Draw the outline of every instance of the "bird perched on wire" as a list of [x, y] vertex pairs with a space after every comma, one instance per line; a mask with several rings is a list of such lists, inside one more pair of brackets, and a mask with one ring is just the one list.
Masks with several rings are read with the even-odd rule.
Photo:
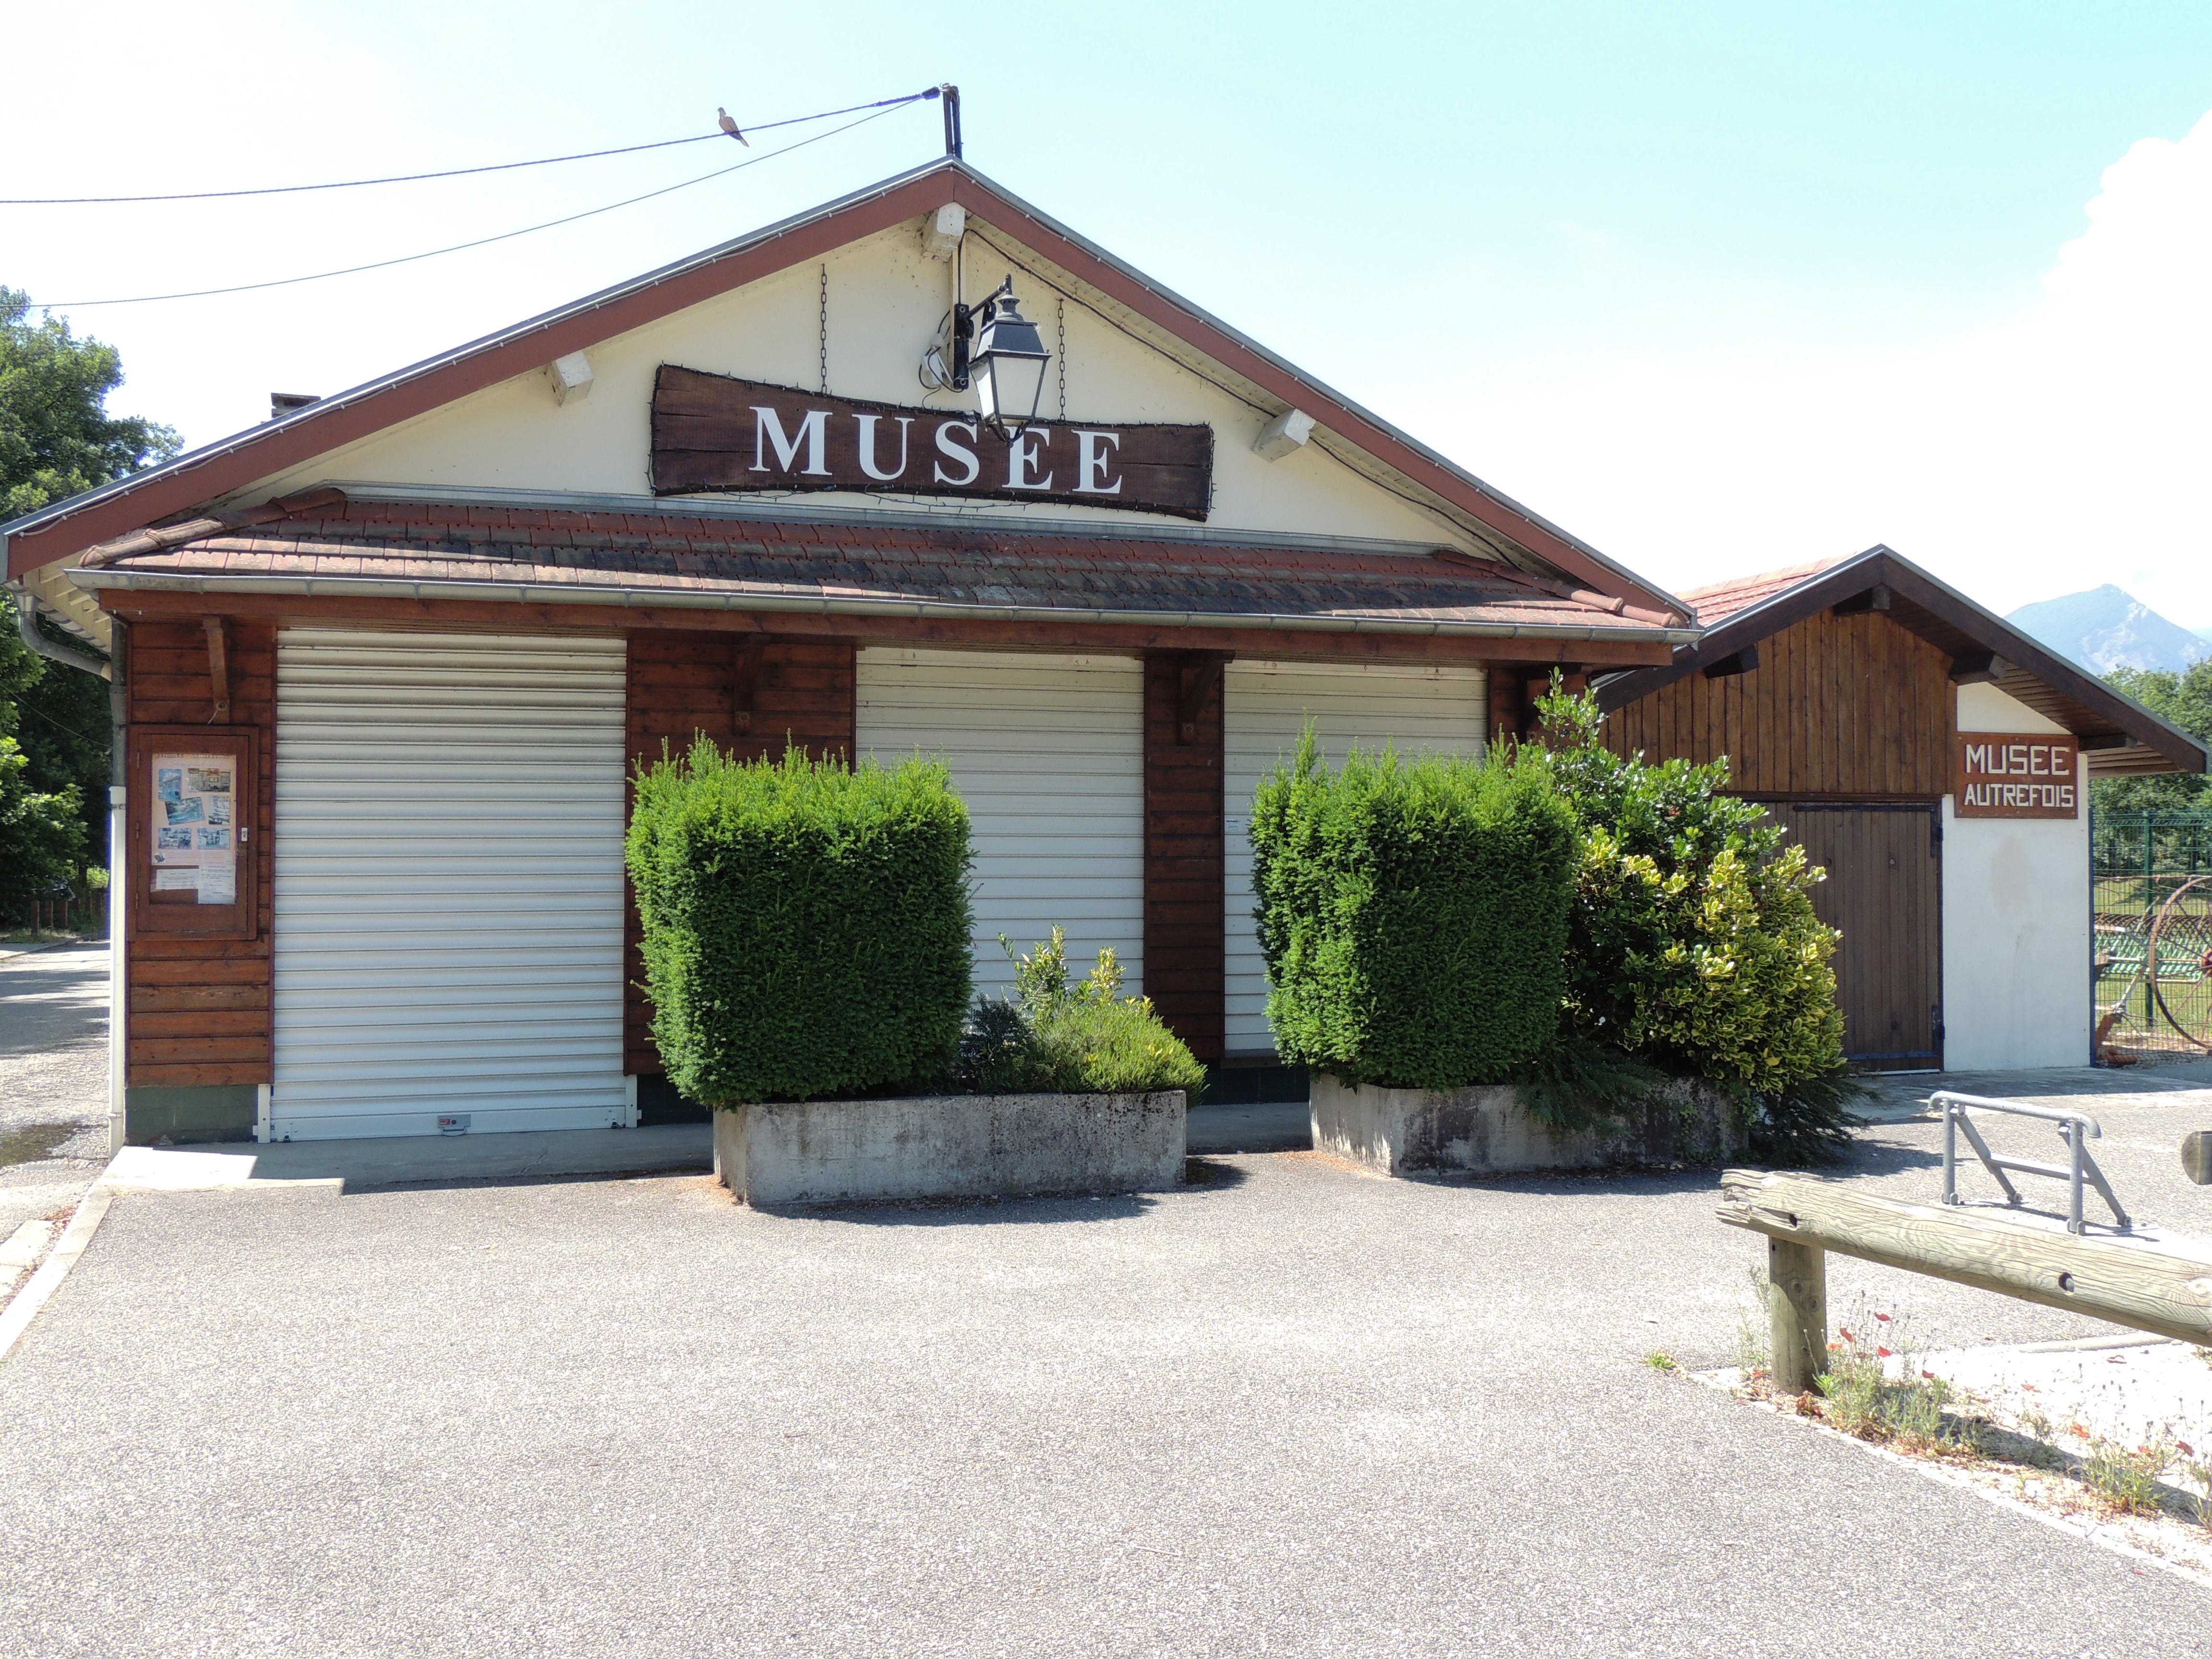
[[749, 140], [745, 139], [737, 122], [727, 113], [726, 109], [718, 106], [719, 124], [722, 131], [745, 146], [750, 147]]

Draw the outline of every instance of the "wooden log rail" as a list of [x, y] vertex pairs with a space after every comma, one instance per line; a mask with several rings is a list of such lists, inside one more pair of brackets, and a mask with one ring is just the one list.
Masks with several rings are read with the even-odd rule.
[[1720, 1220], [1763, 1234], [1769, 1239], [1773, 1376], [1778, 1389], [1802, 1393], [1826, 1368], [1825, 1253], [1830, 1250], [2071, 1311], [2201, 1346], [2212, 1346], [2212, 1255], [2187, 1255], [2141, 1240], [2077, 1237], [2010, 1215], [1881, 1198], [1820, 1177], [1734, 1169], [1723, 1173]]

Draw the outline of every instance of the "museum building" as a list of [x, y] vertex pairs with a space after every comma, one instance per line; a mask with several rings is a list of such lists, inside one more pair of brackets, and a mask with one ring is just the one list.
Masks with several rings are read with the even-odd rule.
[[[1614, 739], [1659, 754], [1743, 751], [1737, 787], [1777, 804], [1799, 833], [1912, 811], [1948, 837], [1932, 1039], [1846, 1009], [1873, 1064], [2079, 1063], [2087, 1048], [2085, 777], [2102, 767], [2203, 771], [2203, 748], [2047, 656], [1885, 550], [1744, 600], [1668, 595], [950, 157], [1, 527], [16, 595], [112, 657], [118, 727], [115, 1139], [329, 1138], [635, 1125], [679, 1112], [654, 1052], [621, 853], [630, 771], [703, 733], [738, 754], [941, 755], [973, 817], [978, 987], [1007, 982], [1000, 933], [1025, 946], [1058, 923], [1084, 957], [1107, 945], [1201, 1059], [1226, 1066], [1272, 1063], [1243, 817], [1255, 784], [1311, 720], [1334, 757], [1354, 744], [1468, 754], [1528, 727], [1534, 696], [1554, 672], [1602, 689]], [[2001, 829], [1952, 823], [1954, 740], [1967, 732], [2047, 738], [2021, 775]], [[1883, 641], [1859, 679], [1777, 678], [1794, 628]], [[1855, 710], [1875, 695], [1905, 744]], [[1697, 711], [1758, 706], [1755, 727]], [[2071, 819], [2045, 785], [2066, 766]]]

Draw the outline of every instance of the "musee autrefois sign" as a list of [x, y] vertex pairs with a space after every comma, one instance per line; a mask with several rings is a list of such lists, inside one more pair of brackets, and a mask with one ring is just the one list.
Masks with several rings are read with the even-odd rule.
[[1959, 732], [1954, 800], [1958, 817], [2074, 818], [2079, 815], [2078, 740], [2071, 735], [2057, 736]]
[[1137, 425], [1042, 419], [1012, 442], [995, 435], [970, 412], [861, 402], [666, 365], [658, 372], [653, 405], [651, 470], [654, 494], [813, 490], [1051, 501], [1206, 520], [1210, 505], [1213, 432], [1206, 425]]

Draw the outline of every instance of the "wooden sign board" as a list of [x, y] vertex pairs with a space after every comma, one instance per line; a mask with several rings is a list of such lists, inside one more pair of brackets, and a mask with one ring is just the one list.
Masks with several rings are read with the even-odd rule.
[[1954, 772], [1955, 815], [1960, 818], [2075, 819], [2081, 808], [2077, 739], [2070, 735], [1961, 732], [1958, 734]]
[[651, 477], [654, 494], [826, 490], [1065, 502], [1205, 520], [1210, 509], [1213, 435], [1211, 427], [1044, 420], [1012, 443], [994, 435], [970, 412], [858, 401], [664, 365], [657, 374], [652, 414]]

